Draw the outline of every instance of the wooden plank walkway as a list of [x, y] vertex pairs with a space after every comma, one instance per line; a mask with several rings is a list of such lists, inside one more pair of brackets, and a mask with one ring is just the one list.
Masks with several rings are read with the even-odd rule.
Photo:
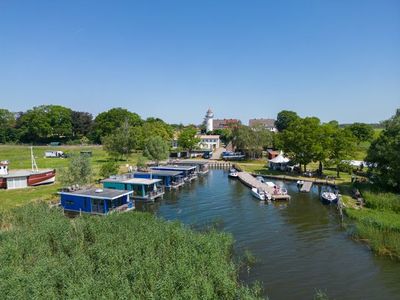
[[273, 201], [274, 200], [288, 200], [290, 199], [290, 195], [286, 194], [287, 195], [278, 195], [274, 194], [274, 188], [266, 184], [259, 181], [254, 177], [250, 174], [246, 172], [238, 172], [238, 178], [242, 183], [251, 188], [257, 188], [267, 192], [271, 195]]
[[311, 188], [313, 184], [311, 181], [304, 181], [304, 182], [300, 190], [300, 192], [310, 192]]

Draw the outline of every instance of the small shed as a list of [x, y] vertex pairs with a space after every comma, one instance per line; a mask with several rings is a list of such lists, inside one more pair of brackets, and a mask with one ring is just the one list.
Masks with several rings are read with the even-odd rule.
[[290, 161], [288, 158], [284, 157], [282, 152], [280, 152], [280, 154], [274, 158], [269, 160], [268, 165], [271, 170], [279, 170], [283, 171], [287, 169], [288, 164]]
[[103, 189], [98, 189], [92, 188], [66, 192], [59, 192], [61, 199], [61, 205], [65, 211], [79, 213], [85, 213], [99, 215], [106, 215], [114, 211], [128, 211], [134, 209], [134, 204], [130, 197], [133, 192], [125, 190]]

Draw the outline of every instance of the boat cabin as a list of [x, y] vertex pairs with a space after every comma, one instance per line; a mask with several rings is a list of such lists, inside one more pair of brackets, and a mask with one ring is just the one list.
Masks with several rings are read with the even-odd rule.
[[206, 174], [209, 172], [208, 161], [202, 160], [181, 160], [177, 161], [173, 161], [174, 166], [175, 165], [182, 166], [196, 166], [196, 172], [199, 174]]
[[182, 172], [183, 177], [185, 181], [191, 181], [197, 178], [196, 170], [197, 168], [196, 166], [170, 165], [166, 165], [164, 166], [160, 166], [152, 167], [149, 169], [154, 170], [159, 170], [174, 171], [178, 171]]
[[165, 194], [164, 189], [161, 185], [161, 179], [137, 178], [133, 178], [129, 175], [117, 176], [113, 176], [109, 178], [102, 181], [104, 188], [120, 190], [124, 190], [133, 191], [131, 197], [136, 200], [153, 201], [158, 198], [160, 198]]
[[177, 188], [183, 185], [184, 185], [184, 180], [183, 175], [181, 171], [156, 170], [152, 170], [149, 172], [134, 172], [130, 174], [135, 178], [159, 179], [162, 181], [161, 183], [164, 187], [169, 189], [173, 188]]
[[91, 189], [62, 192], [58, 192], [61, 198], [61, 205], [66, 212], [79, 213], [84, 213], [98, 215], [106, 215], [115, 211], [128, 211], [134, 209], [134, 204], [130, 197], [133, 191], [108, 189], [97, 189], [93, 188]]

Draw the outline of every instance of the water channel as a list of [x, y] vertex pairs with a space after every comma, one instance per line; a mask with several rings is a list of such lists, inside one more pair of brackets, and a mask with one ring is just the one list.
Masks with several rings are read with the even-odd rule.
[[255, 255], [257, 261], [250, 271], [241, 275], [241, 279], [249, 284], [257, 280], [262, 282], [266, 296], [273, 300], [278, 299], [312, 299], [317, 289], [326, 292], [330, 299], [400, 299], [400, 264], [387, 258], [377, 257], [364, 245], [352, 240], [345, 229], [341, 226], [337, 211], [334, 207], [324, 206], [319, 200], [319, 189], [316, 185], [310, 193], [299, 193], [295, 183], [287, 182], [275, 182], [286, 187], [292, 197], [289, 202], [278, 202], [270, 204], [263, 204], [251, 196], [249, 189], [236, 180], [229, 179], [225, 170], [213, 170], [207, 175], [177, 191], [168, 192], [162, 201], [139, 209], [150, 210], [160, 217], [169, 220], [179, 220], [186, 224], [198, 227], [213, 223], [219, 224], [221, 229], [234, 235], [236, 252], [240, 253], [247, 249]]

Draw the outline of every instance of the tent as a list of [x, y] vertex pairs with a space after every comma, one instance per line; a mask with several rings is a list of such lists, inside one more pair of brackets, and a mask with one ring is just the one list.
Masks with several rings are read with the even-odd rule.
[[284, 157], [282, 152], [280, 152], [280, 154], [276, 157], [270, 160], [269, 160], [268, 164], [270, 169], [275, 170], [282, 170], [282, 171], [286, 170], [288, 164], [290, 160], [288, 158]]

